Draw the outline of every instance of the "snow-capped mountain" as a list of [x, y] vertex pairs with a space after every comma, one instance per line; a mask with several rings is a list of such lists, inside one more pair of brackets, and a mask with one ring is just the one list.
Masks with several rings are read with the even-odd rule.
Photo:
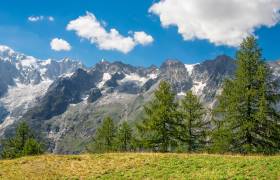
[[104, 61], [99, 62], [93, 67], [88, 70], [78, 69], [73, 75], [66, 78], [59, 79], [52, 84], [46, 93], [33, 108], [31, 108], [24, 114], [23, 119], [27, 119], [37, 129], [44, 133], [49, 142], [49, 150], [58, 153], [74, 153], [82, 150], [81, 146], [70, 143], [73, 141], [83, 144], [87, 143], [104, 117], [109, 116], [113, 117], [116, 122], [125, 120], [132, 121], [137, 121], [142, 114], [143, 104], [151, 99], [154, 91], [162, 80], [166, 80], [171, 83], [174, 91], [178, 94], [178, 98], [182, 97], [186, 91], [192, 90], [199, 96], [206, 106], [210, 107], [214, 104], [216, 94], [220, 88], [225, 77], [229, 77], [233, 75], [235, 67], [234, 60], [226, 56], [220, 56], [213, 60], [209, 60], [199, 64], [190, 65], [186, 65], [179, 61], [175, 60], [167, 60], [158, 68], [154, 66], [146, 68], [140, 67], [136, 67], [119, 62], [112, 63]]
[[[234, 60], [227, 56], [219, 56], [212, 60], [207, 60], [198, 64], [185, 64], [177, 60], [167, 60], [159, 67], [153, 66], [146, 68], [133, 66], [119, 62], [108, 62], [103, 60], [91, 68], [85, 69], [80, 63], [74, 62], [69, 59], [57, 62], [51, 60], [43, 61], [16, 53], [9, 49], [2, 47], [2, 51], [0, 63], [0, 72], [5, 76], [0, 76], [0, 84], [6, 85], [0, 99], [0, 117], [2, 117], [2, 122], [0, 125], [0, 133], [4, 135], [9, 135], [19, 121], [25, 120], [48, 142], [47, 146], [50, 152], [59, 153], [74, 153], [83, 151], [85, 146], [91, 139], [94, 134], [96, 129], [104, 117], [110, 116], [117, 122], [124, 121], [137, 122], [141, 118], [143, 110], [143, 105], [153, 97], [153, 92], [159, 86], [160, 81], [165, 80], [172, 84], [173, 91], [177, 94], [177, 98], [182, 98], [187, 90], [191, 90], [198, 96], [207, 108], [212, 108], [215, 104], [217, 95], [221, 92], [224, 79], [233, 77], [236, 66]], [[272, 62], [267, 64], [271, 67], [276, 79], [280, 79], [280, 62]]]
[[43, 81], [48, 80], [55, 80], [59, 76], [66, 73], [70, 73], [74, 72], [77, 68], [84, 67], [80, 62], [73, 61], [67, 58], [57, 61], [49, 59], [47, 60], [40, 60], [31, 56], [28, 56], [21, 53], [16, 52], [10, 48], [6, 46], [0, 46], [0, 60], [1, 66], [3, 71], [1, 71], [1, 75], [6, 75], [11, 76], [10, 73], [13, 72], [13, 79], [19, 83], [24, 84], [38, 84]]
[[21, 53], [16, 52], [10, 48], [6, 46], [0, 46], [0, 124], [0, 135], [3, 129], [18, 119], [31, 107], [36, 104], [38, 98], [45, 94], [47, 90], [51, 83], [60, 77], [72, 73], [79, 68], [83, 68], [83, 65], [81, 63], [67, 59], [68, 58], [59, 61], [51, 60], [52, 59], [44, 60], [40, 60], [33, 57], [25, 55]]

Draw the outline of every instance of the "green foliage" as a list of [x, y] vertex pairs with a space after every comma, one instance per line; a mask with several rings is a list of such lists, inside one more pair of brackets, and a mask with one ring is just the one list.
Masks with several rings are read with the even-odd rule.
[[117, 150], [120, 151], [130, 151], [132, 149], [132, 145], [133, 135], [132, 129], [129, 124], [125, 121], [118, 127], [116, 138], [116, 143], [115, 145]]
[[144, 118], [141, 125], [140, 123], [137, 127], [140, 133], [141, 139], [144, 147], [152, 150], [157, 151], [165, 152], [170, 151], [176, 146], [177, 142], [176, 135], [177, 137], [177, 127], [179, 119], [179, 114], [177, 110], [177, 104], [175, 101], [175, 95], [172, 93], [170, 84], [164, 81], [162, 81], [159, 86], [159, 89], [156, 90], [154, 99], [147, 104], [144, 108]]
[[223, 153], [232, 151], [231, 148], [231, 144], [233, 140], [233, 133], [230, 121], [231, 122], [235, 121], [235, 118], [237, 118], [233, 112], [235, 112], [237, 107], [236, 103], [234, 98], [231, 98], [234, 86], [233, 81], [226, 79], [223, 85], [223, 91], [221, 95], [217, 98], [219, 103], [217, 107], [214, 108], [213, 113], [213, 121], [212, 119], [214, 129], [211, 135], [211, 140], [212, 142], [211, 147], [211, 151], [218, 153]]
[[15, 158], [27, 155], [33, 155], [42, 154], [43, 152], [42, 145], [35, 139], [33, 134], [31, 130], [28, 125], [24, 122], [20, 123], [16, 130], [16, 132], [15, 136], [5, 141], [4, 141], [3, 145], [4, 147], [2, 152], [1, 155], [2, 158], [9, 158], [7, 159]]
[[188, 152], [202, 150], [206, 146], [207, 131], [209, 127], [209, 123], [203, 120], [204, 115], [205, 111], [197, 96], [193, 95], [192, 91], [188, 91], [185, 97], [181, 100], [180, 107], [180, 113], [182, 117], [182, 123], [179, 129], [180, 129], [179, 138], [186, 146]]
[[263, 60], [261, 51], [254, 37], [249, 37], [244, 40], [237, 54], [237, 66], [236, 77], [232, 80], [227, 80], [224, 84], [224, 90], [222, 94], [219, 98], [219, 105], [214, 111], [216, 129], [213, 134], [213, 147], [220, 152], [227, 151], [243, 153], [272, 153], [279, 152], [280, 146], [280, 134], [279, 113], [275, 110], [276, 104], [279, 100], [279, 95], [276, 86], [271, 77], [271, 72], [265, 64]]
[[102, 124], [100, 128], [98, 128], [95, 136], [92, 143], [88, 146], [88, 150], [92, 152], [101, 152], [99, 153], [105, 152], [109, 152], [114, 150], [114, 143], [116, 135], [116, 129], [112, 119], [109, 117], [108, 117], [104, 119]]
[[25, 155], [33, 155], [42, 154], [43, 152], [41, 145], [41, 144], [38, 143], [35, 139], [31, 138], [27, 140], [24, 147], [22, 152], [24, 156]]

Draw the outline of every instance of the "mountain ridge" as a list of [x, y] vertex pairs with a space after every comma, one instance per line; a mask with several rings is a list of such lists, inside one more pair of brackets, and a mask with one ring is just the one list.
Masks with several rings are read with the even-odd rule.
[[[0, 137], [9, 136], [13, 131], [18, 122], [25, 120], [46, 140], [49, 152], [60, 153], [77, 153], [83, 151], [85, 146], [91, 139], [94, 134], [97, 127], [102, 121], [104, 117], [111, 116], [115, 122], [128, 121], [133, 124], [141, 119], [144, 104], [153, 98], [153, 92], [162, 80], [168, 81], [179, 100], [183, 96], [186, 91], [191, 90], [199, 96], [205, 107], [210, 108], [214, 107], [216, 103], [216, 97], [221, 92], [222, 84], [225, 78], [233, 78], [236, 67], [235, 60], [225, 55], [221, 55], [212, 60], [207, 60], [197, 64], [185, 64], [180, 61], [168, 59], [161, 66], [137, 67], [118, 61], [114, 62], [110, 62], [102, 60], [92, 67], [87, 68], [74, 62], [71, 66], [66, 66], [63, 72], [68, 71], [72, 73], [59, 73], [55, 74], [48, 84], [43, 85], [46, 89], [42, 92], [38, 91], [35, 102], [32, 98], [24, 110], [17, 113], [14, 109], [12, 111], [7, 108], [9, 103], [12, 107], [12, 101], [7, 102], [5, 99], [14, 86], [19, 87], [17, 83], [9, 85], [8, 91], [0, 99], [0, 110], [2, 117], [6, 117], [0, 125]], [[274, 73], [275, 78], [279, 81], [280, 75], [280, 65], [276, 61], [267, 63]], [[42, 84], [43, 81], [39, 78], [39, 83], [30, 80], [22, 82], [34, 87]], [[5, 62], [11, 61], [15, 56], [9, 58], [4, 56]], [[37, 79], [27, 73], [24, 78]], [[6, 119], [14, 114], [13, 122]], [[2, 106], [2, 112], [1, 109], [1, 103], [6, 102], [6, 106]], [[9, 79], [17, 79], [13, 75]], [[2, 65], [0, 60], [0, 70]]]

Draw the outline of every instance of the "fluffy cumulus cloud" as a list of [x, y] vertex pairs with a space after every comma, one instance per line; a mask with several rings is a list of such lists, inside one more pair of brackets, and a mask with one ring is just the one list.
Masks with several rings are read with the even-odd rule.
[[70, 51], [71, 49], [71, 45], [66, 41], [62, 39], [58, 38], [54, 38], [50, 43], [51, 49], [55, 51]]
[[134, 38], [135, 42], [140, 43], [138, 44], [146, 45], [152, 43], [154, 40], [152, 36], [145, 33], [146, 32], [140, 31], [142, 32], [134, 32]]
[[279, 22], [280, 18], [279, 9], [280, 11], [280, 0], [162, 0], [152, 5], [148, 12], [158, 15], [163, 27], [176, 26], [178, 27], [178, 32], [183, 36], [184, 40], [205, 39], [216, 45], [238, 46], [243, 39], [249, 35], [253, 35], [256, 29], [262, 26], [270, 27], [274, 26]]
[[99, 49], [106, 50], [114, 50], [119, 51], [123, 53], [127, 53], [134, 49], [135, 46], [140, 44], [141, 45], [145, 45], [149, 44], [153, 42], [153, 38], [149, 35], [144, 32], [134, 32], [134, 37], [121, 35], [117, 30], [113, 28], [108, 31], [106, 30], [104, 25], [102, 22], [98, 21], [94, 14], [87, 12], [86, 15], [78, 17], [77, 19], [70, 21], [66, 28], [67, 30], [72, 31], [70, 30], [75, 31], [78, 36], [85, 39], [89, 40], [92, 44], [96, 44]]
[[54, 17], [52, 16], [29, 16], [28, 19], [28, 21], [32, 22], [36, 22], [46, 20], [51, 22], [54, 21]]

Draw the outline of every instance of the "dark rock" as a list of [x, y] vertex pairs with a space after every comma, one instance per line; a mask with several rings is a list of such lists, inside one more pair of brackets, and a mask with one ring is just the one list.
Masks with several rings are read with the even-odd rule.
[[90, 88], [89, 96], [87, 100], [89, 103], [92, 103], [99, 99], [99, 98], [103, 96], [102, 95], [101, 91], [97, 88], [92, 88], [91, 90]]

